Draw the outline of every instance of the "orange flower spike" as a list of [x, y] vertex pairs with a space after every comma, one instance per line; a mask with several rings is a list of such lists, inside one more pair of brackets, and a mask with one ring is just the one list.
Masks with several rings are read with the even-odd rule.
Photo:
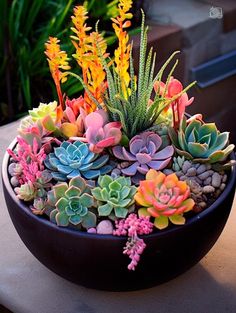
[[81, 68], [82, 69], [83, 79], [85, 83], [87, 83], [86, 78], [86, 73], [88, 66], [88, 64], [84, 56], [88, 51], [89, 35], [86, 33], [91, 30], [91, 27], [86, 27], [88, 26], [84, 23], [88, 18], [87, 14], [89, 14], [84, 6], [76, 6], [73, 11], [74, 15], [70, 18], [72, 18], [72, 23], [76, 26], [71, 28], [71, 30], [76, 34], [73, 36], [71, 36], [72, 42], [76, 49], [76, 53], [73, 55], [76, 60]]
[[[167, 175], [163, 174], [152, 169], [146, 174], [146, 181], [142, 181], [134, 198], [137, 204], [142, 206], [139, 210], [139, 216], [148, 215], [154, 217], [154, 224], [158, 229], [162, 229], [167, 227], [169, 223], [169, 219], [173, 224], [185, 224], [185, 219], [182, 214], [191, 210], [195, 204], [193, 199], [189, 198], [190, 193], [190, 189], [186, 182], [181, 182], [175, 174]], [[149, 187], [153, 186], [153, 188]]]
[[115, 69], [118, 74], [122, 79], [122, 89], [125, 97], [127, 98], [127, 91], [129, 84], [130, 80], [130, 76], [128, 72], [129, 66], [129, 62], [131, 45], [129, 43], [129, 37], [127, 31], [123, 30], [131, 26], [131, 22], [128, 20], [132, 18], [132, 14], [128, 12], [132, 6], [132, 0], [120, 0], [118, 6], [119, 16], [116, 18], [112, 18], [113, 24], [112, 24], [119, 42], [118, 47], [114, 52], [115, 58]]
[[58, 120], [60, 119], [62, 110], [63, 110], [63, 98], [61, 89], [60, 82], [64, 83], [67, 79], [67, 74], [62, 72], [61, 70], [65, 70], [66, 71], [70, 69], [70, 67], [68, 63], [68, 57], [65, 51], [61, 51], [59, 43], [60, 41], [55, 37], [49, 37], [49, 39], [45, 44], [46, 49], [45, 53], [48, 61], [51, 74], [55, 83], [59, 101], [58, 114]]
[[[100, 52], [105, 58], [109, 55], [106, 52], [107, 46], [105, 41], [101, 35], [97, 32], [87, 33], [92, 29], [87, 26], [85, 22], [88, 18], [86, 8], [83, 6], [77, 6], [74, 10], [74, 14], [72, 17], [72, 21], [75, 27], [71, 28], [75, 35], [71, 36], [73, 45], [75, 46], [76, 52], [73, 56], [76, 60], [82, 71], [83, 80], [89, 90], [95, 99], [100, 103], [102, 103], [102, 95], [105, 89], [106, 84], [105, 83], [106, 74], [103, 68], [102, 63], [100, 57]], [[88, 106], [87, 114], [93, 111], [97, 108], [95, 103], [91, 100], [87, 93], [85, 91], [84, 98]]]

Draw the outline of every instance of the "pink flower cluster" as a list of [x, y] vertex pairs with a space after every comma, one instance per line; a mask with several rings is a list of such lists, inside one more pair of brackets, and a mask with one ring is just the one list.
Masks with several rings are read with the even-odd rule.
[[113, 235], [121, 236], [123, 235], [124, 236], [128, 235], [130, 237], [138, 235], [142, 235], [151, 233], [153, 228], [153, 223], [150, 222], [150, 216], [144, 216], [138, 217], [136, 214], [132, 213], [126, 219], [118, 220], [120, 221], [115, 221], [116, 230], [114, 230]]
[[39, 147], [36, 139], [33, 140], [33, 146], [30, 146], [25, 140], [20, 137], [17, 137], [18, 145], [18, 147], [17, 154], [10, 149], [7, 150], [9, 154], [15, 161], [19, 163], [22, 169], [22, 171], [17, 178], [20, 184], [21, 185], [27, 182], [35, 183], [41, 176], [44, 169], [44, 166], [43, 161], [45, 160], [46, 156], [46, 155], [43, 148], [42, 147], [39, 151]]
[[124, 249], [123, 253], [129, 256], [131, 260], [130, 264], [128, 266], [128, 270], [134, 270], [140, 260], [140, 256], [143, 252], [146, 246], [143, 239], [139, 238], [138, 235], [142, 235], [151, 233], [153, 228], [153, 223], [149, 222], [150, 217], [146, 216], [138, 217], [136, 214], [132, 213], [125, 219], [120, 220], [115, 222], [116, 230], [113, 231], [113, 235], [122, 236], [128, 235], [129, 238]]

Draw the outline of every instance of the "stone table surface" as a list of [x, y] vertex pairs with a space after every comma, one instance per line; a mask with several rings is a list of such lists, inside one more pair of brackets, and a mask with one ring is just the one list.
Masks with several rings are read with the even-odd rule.
[[[105, 292], [85, 288], [66, 281], [50, 271], [39, 262], [26, 248], [18, 236], [10, 220], [3, 197], [3, 193], [1, 191], [0, 228], [0, 304], [16, 313], [130, 313], [170, 313], [174, 312], [189, 313], [236, 313], [236, 201], [235, 201], [227, 224], [217, 243], [201, 262], [184, 274], [169, 282], [153, 288], [132, 292]], [[0, 128], [1, 147], [0, 151], [1, 161], [6, 148], [15, 135], [18, 122], [16, 122]]]

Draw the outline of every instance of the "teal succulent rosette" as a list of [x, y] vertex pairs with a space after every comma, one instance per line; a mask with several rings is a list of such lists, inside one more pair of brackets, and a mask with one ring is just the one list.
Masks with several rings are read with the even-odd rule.
[[176, 151], [179, 155], [183, 156], [187, 159], [194, 160], [195, 162], [206, 163], [213, 163], [222, 162], [226, 160], [228, 156], [234, 149], [234, 145], [229, 143], [229, 132], [225, 132], [221, 133], [216, 127], [215, 123], [205, 123], [197, 119], [192, 119], [188, 123], [186, 117], [184, 117], [180, 124], [179, 130], [176, 132], [173, 128], [169, 127], [169, 134]]
[[113, 166], [110, 164], [108, 164], [109, 156], [105, 154], [101, 156], [90, 151], [89, 149], [89, 145], [78, 140], [72, 143], [65, 141], [59, 146], [61, 147], [54, 148], [54, 152], [49, 154], [45, 161], [46, 167], [51, 170], [52, 177], [59, 181], [65, 181], [72, 178], [77, 176], [81, 176], [87, 179], [92, 179], [96, 178], [100, 175], [107, 174], [112, 170]]
[[85, 228], [90, 228], [96, 226], [96, 215], [89, 210], [94, 206], [94, 199], [91, 195], [91, 188], [82, 177], [75, 177], [70, 180], [68, 184], [64, 182], [56, 185], [53, 188], [48, 194], [48, 203], [50, 207], [55, 207], [50, 214], [50, 219], [56, 222], [58, 226], [68, 226], [70, 223], [74, 225], [81, 225]]

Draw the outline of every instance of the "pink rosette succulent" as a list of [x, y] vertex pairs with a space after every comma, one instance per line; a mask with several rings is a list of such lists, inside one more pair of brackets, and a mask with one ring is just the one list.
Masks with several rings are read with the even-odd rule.
[[84, 129], [83, 117], [80, 113], [77, 118], [76, 115], [73, 110], [70, 106], [66, 106], [66, 107], [63, 114], [64, 116], [60, 129], [61, 129], [62, 134], [68, 138], [72, 137], [81, 136], [83, 135]]
[[165, 147], [166, 148], [161, 149], [162, 141], [161, 137], [157, 134], [153, 132], [145, 132], [135, 136], [130, 140], [129, 145], [129, 152], [125, 147], [119, 146], [113, 147], [113, 153], [116, 158], [120, 160], [127, 161], [131, 163], [128, 167], [121, 169], [122, 173], [127, 176], [131, 176], [133, 182], [138, 183], [150, 169], [160, 170], [165, 168], [169, 163], [174, 152], [174, 148], [170, 145]]
[[68, 97], [65, 102], [66, 107], [70, 107], [73, 111], [76, 118], [78, 117], [80, 113], [80, 109], [83, 108], [86, 110], [86, 108], [88, 105], [85, 101], [83, 97], [81, 96], [78, 98], [73, 98], [71, 101]]
[[89, 148], [92, 152], [97, 153], [101, 153], [105, 148], [110, 147], [116, 145], [120, 142], [122, 136], [121, 129], [121, 122], [112, 122], [108, 123], [108, 117], [105, 111], [101, 109], [96, 111], [89, 114], [85, 117], [85, 126], [86, 130], [85, 135], [86, 139], [89, 144]]
[[165, 175], [164, 173], [150, 169], [146, 176], [146, 180], [140, 182], [140, 185], [137, 192], [134, 197], [137, 204], [138, 204], [142, 207], [139, 210], [139, 216], [151, 216], [155, 218], [154, 222], [154, 226], [159, 229], [163, 229], [167, 227], [169, 223], [169, 219], [173, 224], [180, 225], [185, 224], [185, 219], [183, 216], [184, 213], [190, 211], [194, 206], [195, 202], [190, 196], [190, 188], [185, 181], [180, 181], [176, 175], [176, 174]]

